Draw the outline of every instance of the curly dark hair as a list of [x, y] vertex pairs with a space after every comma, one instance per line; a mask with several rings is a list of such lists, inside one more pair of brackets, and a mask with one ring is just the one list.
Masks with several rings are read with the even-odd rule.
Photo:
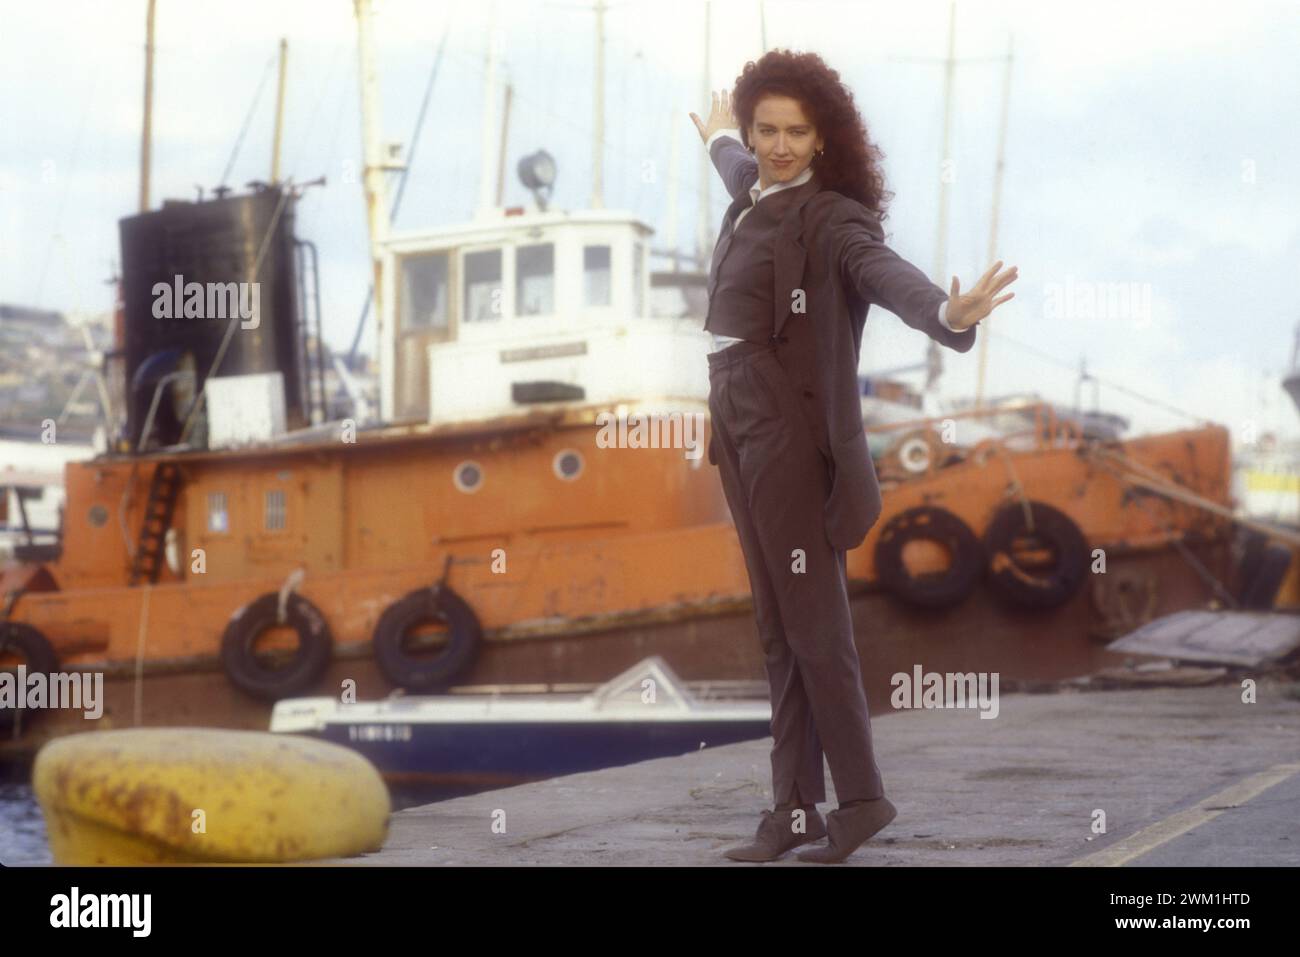
[[822, 187], [855, 199], [883, 221], [887, 216], [885, 206], [893, 194], [885, 189], [881, 163], [884, 154], [872, 141], [856, 106], [852, 92], [843, 84], [837, 71], [830, 68], [817, 53], [773, 49], [756, 61], [747, 62], [732, 91], [732, 107], [740, 124], [742, 141], [749, 149], [748, 133], [758, 101], [766, 94], [786, 95], [797, 100], [824, 140], [823, 156], [813, 158], [812, 165]]

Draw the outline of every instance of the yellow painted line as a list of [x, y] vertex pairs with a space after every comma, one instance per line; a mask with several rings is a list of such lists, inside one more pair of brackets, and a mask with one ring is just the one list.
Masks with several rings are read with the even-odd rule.
[[1300, 764], [1281, 764], [1247, 778], [1210, 797], [1205, 798], [1192, 807], [1176, 813], [1104, 849], [1078, 859], [1067, 866], [1120, 866], [1215, 818], [1227, 810], [1243, 805], [1264, 791], [1296, 775], [1300, 770]]

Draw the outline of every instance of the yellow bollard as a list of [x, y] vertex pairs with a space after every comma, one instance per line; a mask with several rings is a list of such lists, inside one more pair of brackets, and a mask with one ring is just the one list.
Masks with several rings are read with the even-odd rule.
[[190, 728], [162, 728], [91, 732], [55, 739], [38, 753], [33, 770], [33, 787], [46, 819], [48, 837], [55, 863], [62, 866], [200, 863], [278, 863], [355, 855], [380, 849], [386, 837], [391, 799], [377, 770], [358, 753], [331, 743], [270, 733]]

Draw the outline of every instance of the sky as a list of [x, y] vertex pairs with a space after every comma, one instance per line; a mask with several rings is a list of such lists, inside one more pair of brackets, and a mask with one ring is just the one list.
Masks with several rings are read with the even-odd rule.
[[[1228, 425], [1237, 442], [1271, 431], [1287, 440], [1300, 439], [1300, 416], [1281, 388], [1300, 318], [1300, 2], [958, 2], [950, 164], [940, 156], [950, 3], [807, 0], [610, 0], [606, 26], [605, 207], [629, 210], [658, 230], [653, 245], [694, 247], [703, 147], [688, 113], [708, 114], [704, 89], [730, 88], [745, 63], [770, 47], [817, 51], [842, 76], [884, 157], [887, 185], [895, 194], [885, 226], [890, 247], [935, 278], [941, 175], [951, 177], [945, 291], [953, 274], [968, 289], [996, 258], [1017, 266], [1016, 296], [986, 320], [988, 394], [1032, 392], [1073, 405], [1081, 363], [1098, 379], [1100, 408], [1128, 417], [1138, 432], [1192, 427], [1201, 418]], [[355, 21], [350, 0], [157, 0], [152, 199], [191, 198], [225, 180], [234, 187], [269, 176], [275, 84], [270, 67], [281, 36], [289, 41], [283, 167], [299, 183], [325, 176], [298, 205], [297, 233], [320, 247], [325, 336], [336, 349], [351, 344], [369, 282], [361, 157]], [[145, 0], [0, 0], [0, 301], [79, 314], [109, 309], [120, 219], [138, 211]], [[470, 219], [478, 199], [489, 4], [374, 0], [383, 138], [416, 149], [398, 230]], [[514, 84], [514, 104], [507, 151], [507, 206], [529, 200], [512, 172], [520, 156], [545, 147], [559, 167], [552, 203], [582, 209], [591, 195], [595, 18], [590, 0], [496, 0], [501, 78]], [[927, 340], [876, 307], [866, 323], [861, 370], [885, 370], [921, 361]], [[979, 349], [960, 355], [947, 351], [939, 395], [950, 399], [974, 393]], [[1007, 48], [1013, 55], [996, 250], [988, 249]], [[669, 238], [666, 176], [645, 183], [646, 163], [668, 172], [677, 141], [678, 235]], [[444, 30], [448, 39], [421, 138], [408, 142]], [[708, 219], [716, 231], [728, 200], [714, 175]], [[705, 11], [712, 17], [710, 70], [705, 77]], [[371, 323], [361, 348], [374, 352]]]

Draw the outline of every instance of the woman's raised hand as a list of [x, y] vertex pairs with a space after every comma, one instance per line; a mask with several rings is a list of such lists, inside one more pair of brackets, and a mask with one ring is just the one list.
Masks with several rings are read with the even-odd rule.
[[1013, 266], [999, 274], [998, 270], [1003, 261], [998, 261], [981, 277], [970, 293], [961, 294], [958, 278], [953, 276], [945, 319], [952, 328], [961, 331], [988, 316], [995, 307], [1014, 297], [1014, 292], [995, 299], [995, 295], [1017, 278], [1019, 269]]
[[701, 137], [702, 142], [707, 142], [709, 137], [718, 130], [723, 129], [737, 128], [739, 124], [731, 108], [729, 91], [725, 89], [712, 93], [712, 107], [707, 124], [701, 121], [698, 115], [691, 111], [689, 115], [694, 122]]

